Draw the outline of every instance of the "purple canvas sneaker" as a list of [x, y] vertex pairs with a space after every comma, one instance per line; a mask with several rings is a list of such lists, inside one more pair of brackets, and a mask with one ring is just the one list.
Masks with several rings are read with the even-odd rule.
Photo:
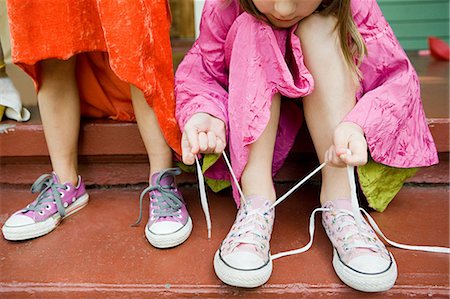
[[362, 216], [362, 226], [358, 228], [353, 214], [350, 200], [340, 199], [324, 203], [323, 208], [329, 209], [329, 211], [324, 211], [322, 217], [322, 222], [326, 232], [333, 246], [333, 266], [336, 273], [342, 281], [351, 287], [357, 290], [367, 292], [376, 292], [385, 291], [393, 287], [397, 277], [397, 269], [395, 260]]
[[272, 261], [270, 257], [270, 240], [274, 219], [274, 210], [266, 211], [270, 207], [270, 202], [258, 196], [250, 196], [238, 211], [235, 222], [227, 236], [216, 253], [214, 259], [214, 267], [216, 275], [225, 283], [233, 286], [250, 288], [257, 287], [265, 283], [269, 279], [272, 272]]
[[139, 218], [136, 224], [139, 223], [142, 217], [142, 199], [148, 191], [150, 196], [149, 219], [145, 229], [145, 234], [148, 240], [154, 247], [161, 248], [168, 248], [177, 246], [184, 242], [189, 236], [192, 230], [192, 221], [187, 210], [181, 193], [177, 188], [174, 177], [180, 174], [181, 170], [177, 168], [170, 168], [157, 173], [153, 174], [151, 178], [151, 185], [141, 192], [140, 203], [141, 210]]
[[76, 187], [70, 183], [61, 184], [56, 174], [45, 174], [38, 178], [33, 184], [31, 190], [32, 193], [40, 192], [36, 199], [25, 208], [14, 213], [5, 223], [2, 229], [5, 239], [10, 240], [24, 240], [38, 237], [46, 234], [55, 229], [62, 220], [87, 205], [89, 197], [86, 192], [84, 184], [80, 176], [78, 176], [78, 183]]

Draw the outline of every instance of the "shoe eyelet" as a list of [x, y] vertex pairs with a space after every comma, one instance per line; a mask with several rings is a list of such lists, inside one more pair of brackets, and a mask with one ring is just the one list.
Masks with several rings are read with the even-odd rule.
[[55, 204], [56, 204], [56, 200], [51, 201]]
[[51, 206], [50, 205], [46, 205], [45, 209], [48, 210], [52, 209], [51, 208]]
[[72, 199], [72, 203], [76, 201], [76, 197], [73, 197]]
[[37, 213], [42, 216], [43, 214], [44, 216], [45, 212], [41, 210]]
[[176, 217], [180, 219], [182, 218], [182, 215], [180, 214], [179, 213]]
[[64, 193], [60, 192], [59, 191], [60, 197], [61, 198], [65, 197], [64, 196]]
[[66, 202], [64, 202], [63, 205], [66, 209], [68, 207], [68, 203]]
[[69, 185], [65, 185], [65, 191], [70, 191], [70, 189], [71, 189]]

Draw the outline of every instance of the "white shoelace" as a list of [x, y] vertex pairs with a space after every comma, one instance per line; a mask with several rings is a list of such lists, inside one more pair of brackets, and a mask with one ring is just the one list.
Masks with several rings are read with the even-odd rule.
[[[372, 227], [387, 243], [395, 247], [403, 249], [410, 250], [450, 254], [450, 248], [445, 247], [412, 245], [398, 243], [391, 240], [386, 237], [378, 226], [373, 218], [363, 209], [359, 207], [357, 195], [354, 170], [354, 166], [347, 166], [347, 173], [350, 184], [352, 209], [353, 215], [359, 229], [363, 226], [362, 213], [364, 214]], [[310, 240], [306, 245], [298, 249], [292, 250], [271, 255], [272, 260], [291, 255], [293, 255], [305, 252], [312, 247], [315, 228], [315, 216], [317, 212], [331, 211], [327, 208], [315, 208], [310, 216], [309, 229]], [[211, 238], [211, 222], [204, 183], [204, 180], [199, 161], [196, 156], [197, 172], [198, 177], [201, 201], [207, 224], [208, 232], [208, 238]], [[269, 211], [284, 200], [325, 166], [327, 162], [324, 162], [301, 180], [273, 203], [265, 212]], [[236, 186], [242, 198], [245, 202], [245, 198], [230, 163], [226, 153], [224, 151], [222, 154]]]

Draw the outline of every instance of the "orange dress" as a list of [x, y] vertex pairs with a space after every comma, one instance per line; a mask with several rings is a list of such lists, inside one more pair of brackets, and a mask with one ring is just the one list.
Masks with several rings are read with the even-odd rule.
[[7, 0], [10, 24], [13, 61], [33, 78], [37, 91], [40, 85], [40, 66], [39, 61], [50, 58], [67, 59], [77, 54], [76, 74], [81, 102], [81, 115], [92, 117], [106, 117], [116, 120], [135, 121], [130, 93], [130, 83], [142, 90], [148, 103], [154, 110], [164, 135], [168, 143], [176, 152], [180, 153], [180, 132], [175, 117], [174, 86], [171, 49], [169, 33], [170, 27], [170, 11], [166, 0], [111, 1], [107, 0]]

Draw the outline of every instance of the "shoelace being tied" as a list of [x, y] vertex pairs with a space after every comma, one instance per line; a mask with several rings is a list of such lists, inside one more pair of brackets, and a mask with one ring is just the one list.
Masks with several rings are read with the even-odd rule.
[[[450, 254], [450, 248], [434, 246], [420, 246], [403, 244], [392, 241], [385, 236], [372, 217], [363, 209], [359, 207], [356, 189], [354, 166], [347, 166], [347, 173], [350, 184], [352, 210], [352, 214], [346, 214], [354, 218], [360, 234], [364, 237], [366, 234], [367, 228], [363, 225], [362, 214], [364, 214], [372, 227], [378, 235], [382, 237], [388, 244], [401, 249]], [[297, 254], [305, 252], [312, 247], [315, 228], [315, 215], [319, 212], [331, 211], [330, 209], [321, 207], [314, 209], [310, 216], [309, 229], [310, 240], [304, 247], [297, 249], [279, 253], [271, 256], [272, 260], [283, 257]], [[203, 176], [199, 162], [196, 156], [197, 173], [199, 181], [200, 196], [203, 209], [206, 219], [209, 239], [211, 235], [211, 222]], [[284, 200], [324, 167], [327, 165], [325, 161], [301, 180], [283, 195], [276, 200], [273, 204], [264, 211], [259, 213], [263, 214], [274, 208]], [[236, 186], [244, 202], [245, 202], [245, 197], [241, 189], [238, 181], [235, 175], [225, 151], [222, 154]], [[359, 246], [363, 245], [367, 248], [373, 248], [371, 244], [355, 244]], [[352, 237], [350, 235], [346, 237]]]
[[161, 181], [164, 177], [169, 176], [173, 176], [181, 174], [181, 170], [177, 168], [171, 168], [160, 173], [156, 180], [155, 186], [151, 185], [143, 190], [140, 195], [140, 207], [138, 220], [131, 226], [136, 226], [141, 222], [142, 218], [143, 208], [142, 210], [143, 199], [147, 192], [159, 191], [160, 195], [151, 194], [151, 199], [157, 199], [152, 204], [159, 208], [154, 210], [154, 217], [168, 217], [175, 216], [177, 212], [182, 206], [182, 200], [180, 196], [174, 191], [175, 187], [171, 185], [161, 185]]
[[40, 213], [43, 208], [49, 209], [50, 206], [49, 203], [53, 203], [56, 204], [58, 212], [62, 218], [66, 213], [65, 208], [61, 200], [62, 194], [57, 190], [60, 188], [66, 189], [66, 186], [62, 184], [57, 184], [54, 180], [53, 176], [49, 174], [44, 174], [39, 177], [33, 184], [31, 188], [31, 193], [36, 193], [40, 192], [40, 194], [38, 195], [35, 203], [32, 203], [22, 210], [24, 212], [32, 211], [36, 212], [37, 211]]

